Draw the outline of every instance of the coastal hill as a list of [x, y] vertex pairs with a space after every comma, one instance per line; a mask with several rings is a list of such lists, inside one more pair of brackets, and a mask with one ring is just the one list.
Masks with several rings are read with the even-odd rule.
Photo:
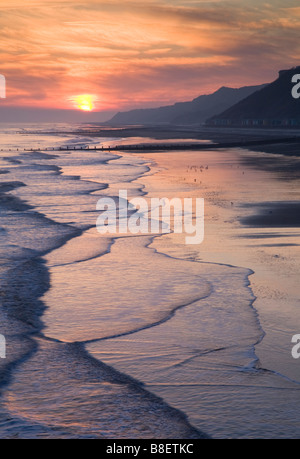
[[238, 102], [257, 91], [263, 88], [265, 85], [259, 86], [250, 86], [239, 88], [235, 88], [223, 87], [212, 94], [200, 96], [189, 102], [182, 102], [172, 105], [149, 109], [138, 109], [125, 112], [119, 112], [106, 124], [115, 125], [135, 125], [140, 124], [144, 125], [151, 124], [151, 125], [164, 124], [180, 125], [203, 124], [207, 119], [220, 112], [227, 109]]
[[280, 71], [278, 79], [238, 103], [220, 114], [212, 117], [207, 121], [207, 125], [214, 126], [234, 126], [255, 127], [259, 126], [276, 127], [300, 127], [300, 100], [292, 97], [292, 88], [296, 84], [292, 82], [293, 75], [300, 74], [300, 66], [287, 70]]

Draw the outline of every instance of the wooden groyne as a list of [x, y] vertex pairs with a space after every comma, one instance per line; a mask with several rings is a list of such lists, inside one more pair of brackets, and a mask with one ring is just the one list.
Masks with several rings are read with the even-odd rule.
[[[105, 146], [92, 146], [88, 145], [80, 146], [66, 146], [42, 148], [24, 148], [24, 151], [50, 151], [54, 152], [65, 151], [76, 151], [80, 150], [85, 151], [105, 151], [114, 152], [123, 151], [132, 152], [163, 151], [209, 150], [233, 148], [239, 148], [256, 147], [269, 145], [288, 144], [300, 144], [300, 136], [296, 137], [291, 137], [257, 140], [249, 140], [234, 142], [202, 143], [195, 142], [191, 143], [178, 142], [162, 144], [162, 143], [157, 144], [153, 143], [141, 144]], [[9, 151], [19, 151], [20, 149], [12, 150], [14, 149], [9, 149]]]

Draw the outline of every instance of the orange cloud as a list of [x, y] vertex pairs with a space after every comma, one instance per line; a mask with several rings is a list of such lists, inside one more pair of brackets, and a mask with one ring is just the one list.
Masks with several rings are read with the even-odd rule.
[[226, 84], [235, 86], [272, 81], [277, 70], [297, 64], [295, 57], [300, 55], [300, 44], [298, 38], [300, 23], [300, 9], [297, 1], [289, 0], [284, 1], [271, 0], [267, 3], [257, 0], [249, 2], [245, 0], [219, 1], [172, 1], [146, 0], [142, 3], [135, 1], [87, 1], [65, 0], [61, 1], [31, 0], [24, 1], [12, 0], [8, 3], [0, 0], [0, 28], [1, 32], [0, 71], [7, 78], [7, 98], [4, 103], [9, 105], [55, 108], [72, 108], [72, 96], [80, 94], [93, 94], [97, 97], [96, 110], [121, 109], [142, 106], [153, 106], [180, 100], [187, 100]]

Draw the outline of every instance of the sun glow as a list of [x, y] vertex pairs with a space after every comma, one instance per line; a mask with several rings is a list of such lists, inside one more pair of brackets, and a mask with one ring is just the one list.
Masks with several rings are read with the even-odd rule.
[[76, 107], [77, 108], [84, 111], [91, 111], [94, 109], [95, 97], [96, 96], [86, 94], [82, 95], [74, 96], [72, 99]]

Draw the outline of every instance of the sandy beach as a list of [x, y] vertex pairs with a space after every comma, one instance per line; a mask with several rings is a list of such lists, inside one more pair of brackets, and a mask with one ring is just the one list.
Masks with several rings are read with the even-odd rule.
[[[66, 267], [99, 258], [111, 249], [112, 240], [85, 236], [90, 228], [94, 228], [96, 219], [95, 208], [98, 196], [91, 195], [96, 192], [103, 193], [107, 187], [100, 176], [108, 178], [111, 183], [126, 173], [128, 182], [148, 171], [143, 161], [135, 160], [133, 166], [126, 161], [120, 166], [104, 167], [117, 156], [106, 154], [101, 157], [92, 153], [82, 158], [82, 153], [74, 154], [71, 163], [69, 154], [56, 155], [35, 151], [29, 153], [20, 151], [23, 139], [16, 136], [13, 129], [11, 138], [6, 140], [18, 146], [12, 149], [4, 147], [0, 164], [2, 173], [0, 210], [1, 214], [0, 251], [1, 301], [0, 305], [1, 333], [5, 335], [7, 359], [0, 359], [0, 381], [1, 387], [0, 410], [0, 432], [2, 438], [172, 438], [208, 438], [205, 434], [190, 425], [184, 413], [169, 406], [160, 398], [146, 390], [141, 382], [108, 366], [89, 355], [81, 344], [69, 340], [66, 334], [67, 321], [62, 317], [63, 335], [61, 340], [54, 339], [45, 329], [44, 314], [47, 306], [42, 299], [46, 292], [52, 290], [53, 275], [46, 261], [54, 252], [62, 250], [63, 256], [52, 258], [58, 266]], [[81, 180], [79, 174], [72, 174], [71, 168], [96, 174], [98, 180]], [[37, 135], [27, 140], [39, 144], [41, 140]], [[67, 295], [67, 290], [56, 304], [60, 307]], [[83, 246], [75, 242], [83, 235], [85, 242]], [[84, 327], [87, 336], [91, 337], [91, 331]], [[67, 289], [67, 278], [63, 283]]]
[[[291, 324], [284, 342], [286, 353], [282, 358], [270, 351], [273, 344], [276, 348], [282, 337], [274, 335], [269, 345], [269, 361], [273, 370], [281, 372], [282, 368], [288, 369], [287, 376], [299, 381], [300, 377], [300, 369], [296, 362], [290, 359], [290, 339], [300, 327], [298, 316], [297, 280], [300, 263], [299, 226], [300, 195], [299, 188], [299, 160], [295, 157], [288, 157], [244, 150], [224, 150], [213, 154], [202, 152], [147, 154], [144, 159], [151, 158], [160, 171], [146, 180], [146, 188], [150, 193], [161, 194], [165, 193], [171, 197], [178, 194], [178, 189], [185, 190], [183, 196], [204, 197], [206, 205], [205, 216], [205, 240], [203, 244], [192, 249], [197, 260], [222, 263], [247, 268], [255, 272], [250, 277], [251, 288], [257, 299], [254, 306], [264, 324], [275, 321], [264, 317], [264, 308], [270, 311], [272, 303], [274, 317], [285, 317], [284, 324]], [[270, 338], [268, 334], [257, 348], [266, 357], [264, 347]], [[167, 249], [160, 238], [155, 240], [154, 247]], [[167, 242], [178, 239], [178, 235], [170, 235]]]
[[[1, 431], [4, 438], [150, 438], [271, 438], [297, 436], [299, 367], [291, 355], [291, 338], [300, 327], [298, 314], [299, 232], [297, 214], [300, 193], [295, 158], [250, 151], [243, 149], [131, 153], [122, 151], [118, 154], [88, 150], [46, 152], [44, 146], [77, 145], [119, 143], [120, 139], [44, 135], [16, 135], [14, 130], [8, 132], [1, 162], [1, 280], [1, 331], [7, 338], [9, 360], [1, 362]], [[143, 235], [100, 235], [96, 228], [98, 198], [118, 197], [119, 190], [128, 191], [128, 198], [205, 198], [205, 238], [201, 245], [186, 245], [185, 234]], [[142, 139], [136, 137], [123, 139], [124, 144]], [[35, 147], [32, 152], [22, 150], [20, 145]]]
[[15, 0], [0, 3], [1, 55], [0, 80], [0, 439], [97, 439], [101, 458], [122, 454], [129, 456], [202, 455], [204, 439], [300, 439], [300, 323], [299, 304], [300, 234], [300, 12], [299, 1], [219, 0], [152, 0], [138, 1]]
[[[138, 179], [148, 196], [187, 197], [205, 197], [205, 241], [199, 246], [187, 246], [182, 235], [172, 234], [156, 238], [149, 247], [169, 256], [202, 264], [209, 274], [209, 280], [214, 283], [213, 267], [220, 266], [224, 267], [227, 285], [220, 303], [218, 298], [210, 297], [210, 307], [215, 309], [214, 326], [205, 311], [205, 304], [201, 302], [192, 309], [184, 309], [165, 325], [122, 339], [88, 345], [87, 349], [98, 358], [144, 381], [151, 391], [162, 396], [173, 406], [184, 409], [192, 423], [217, 438], [238, 437], [242, 435], [240, 425], [246, 412], [248, 432], [245, 437], [249, 436], [249, 423], [259, 429], [254, 436], [271, 437], [286, 436], [280, 415], [274, 417], [274, 405], [283, 413], [289, 413], [288, 423], [293, 422], [290, 417], [298, 396], [300, 377], [298, 362], [291, 357], [291, 339], [300, 327], [299, 319], [298, 276], [300, 259], [299, 240], [299, 189], [297, 168], [293, 169], [294, 158], [267, 154], [235, 149], [215, 152], [192, 152], [148, 153], [142, 157], [151, 162], [154, 174]], [[233, 266], [240, 270], [240, 283], [236, 286], [236, 275], [229, 271]], [[174, 345], [172, 356], [165, 350], [166, 342]], [[274, 168], [262, 167], [263, 162], [273, 163]], [[253, 328], [242, 331], [242, 324], [246, 323]], [[238, 425], [232, 425], [232, 416], [240, 420]], [[230, 344], [224, 339], [227, 333], [232, 337]], [[181, 368], [179, 380], [175, 373], [175, 368]], [[217, 401], [222, 404], [224, 410], [220, 414]], [[201, 352], [194, 349], [197, 342]], [[237, 371], [229, 371], [233, 364]], [[246, 287], [242, 297], [238, 295]]]

